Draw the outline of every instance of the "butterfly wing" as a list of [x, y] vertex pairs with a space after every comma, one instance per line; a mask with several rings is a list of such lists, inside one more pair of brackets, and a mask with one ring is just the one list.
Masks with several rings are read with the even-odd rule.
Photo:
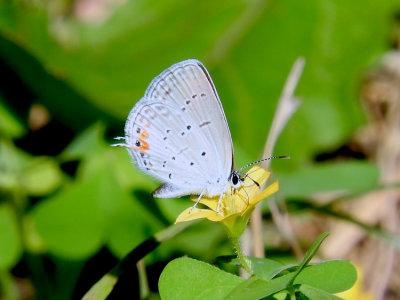
[[209, 196], [213, 196], [222, 192], [229, 178], [233, 165], [233, 153], [231, 137], [223, 109], [214, 85], [206, 69], [199, 61], [191, 59], [175, 64], [163, 72], [153, 80], [146, 91], [145, 95], [134, 107], [130, 113], [125, 128], [127, 148], [140, 169], [166, 184], [155, 191], [154, 196], [162, 198], [175, 197], [190, 194], [199, 194], [203, 192]]
[[231, 136], [226, 118], [217, 92], [209, 73], [200, 61], [193, 59], [189, 59], [175, 64], [163, 72], [152, 81], [145, 93], [145, 97], [152, 99], [161, 99], [169, 103], [173, 103], [183, 111], [188, 111], [198, 126], [204, 129], [201, 131], [210, 139], [210, 143], [214, 145], [218, 154], [222, 168], [230, 173], [233, 167], [233, 148]]

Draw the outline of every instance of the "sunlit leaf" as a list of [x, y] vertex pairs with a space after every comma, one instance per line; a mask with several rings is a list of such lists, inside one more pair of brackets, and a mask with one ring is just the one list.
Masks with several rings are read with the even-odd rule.
[[166, 266], [161, 275], [159, 281], [159, 289], [161, 298], [166, 300], [171, 299], [222, 299], [238, 284], [244, 281], [244, 279], [225, 272], [215, 267], [203, 262], [188, 258], [179, 258], [172, 261]]
[[25, 131], [25, 129], [21, 123], [9, 110], [5, 105], [2, 100], [1, 94], [0, 96], [0, 134], [1, 136], [12, 137], [20, 137]]
[[313, 287], [306, 285], [302, 285], [299, 289], [299, 291], [307, 297], [307, 299], [329, 300], [337, 300], [344, 299], [337, 296], [331, 294], [323, 290]]
[[38, 232], [42, 237], [47, 246], [49, 251], [60, 256], [68, 258], [81, 258], [89, 256], [99, 249], [104, 241], [104, 215], [100, 203], [102, 197], [111, 197], [112, 195], [107, 192], [107, 174], [101, 173], [87, 181], [79, 182], [70, 187], [66, 188], [55, 196], [44, 200], [36, 207], [33, 214]]
[[21, 241], [16, 217], [14, 213], [10, 207], [5, 204], [1, 204], [0, 207], [0, 266], [1, 269], [6, 269], [14, 266], [20, 257], [22, 253], [22, 245]]
[[21, 175], [21, 184], [28, 194], [36, 196], [45, 195], [50, 193], [54, 191], [62, 183], [63, 175], [55, 161], [44, 157], [38, 157], [31, 161], [28, 167], [24, 169]]
[[349, 261], [343, 260], [330, 260], [332, 261], [321, 262], [323, 263], [314, 264], [309, 267], [305, 268], [298, 276], [294, 282], [297, 283], [305, 284], [309, 286], [323, 290], [330, 293], [338, 293], [347, 290], [353, 286], [357, 279], [357, 273], [353, 265]]

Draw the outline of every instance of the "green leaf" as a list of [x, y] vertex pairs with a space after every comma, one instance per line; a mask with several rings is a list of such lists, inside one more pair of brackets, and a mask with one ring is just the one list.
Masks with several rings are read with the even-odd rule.
[[36, 226], [38, 232], [42, 237], [50, 252], [65, 258], [79, 259], [89, 256], [98, 250], [104, 240], [104, 216], [101, 209], [101, 198], [113, 196], [106, 190], [109, 185], [106, 173], [100, 173], [86, 181], [80, 181], [65, 189], [56, 195], [39, 203], [35, 208], [33, 212], [33, 216]]
[[277, 275], [282, 271], [286, 269], [291, 266], [286, 266], [276, 261], [268, 259], [262, 258], [250, 257], [246, 257], [250, 260], [251, 264], [251, 268], [256, 275], [262, 279], [267, 281], [273, 278]]
[[339, 297], [331, 294], [327, 292], [324, 290], [318, 289], [314, 287], [306, 285], [301, 285], [299, 289], [300, 292], [305, 295], [308, 299], [315, 300], [338, 300], [343, 299]]
[[234, 289], [229, 295], [228, 299], [232, 299], [236, 300], [241, 299], [258, 299], [272, 295], [285, 289], [292, 289], [293, 283], [297, 277], [315, 254], [323, 240], [327, 237], [328, 233], [322, 233], [309, 249], [306, 254], [302, 262], [298, 268], [293, 272], [289, 274], [267, 281], [261, 279], [255, 276], [254, 276]]
[[111, 170], [117, 177], [120, 184], [128, 189], [147, 189], [150, 191], [158, 186], [151, 177], [145, 175], [141, 172], [133, 165], [132, 160], [125, 148], [113, 147], [104, 141], [104, 132], [105, 128], [102, 123], [96, 123], [85, 130], [72, 141], [64, 150], [60, 156], [61, 160], [66, 161], [79, 159], [82, 160], [82, 166], [78, 170], [78, 177], [89, 177], [105, 168]]
[[55, 160], [49, 157], [32, 157], [28, 154], [15, 147], [12, 142], [2, 138], [0, 141], [0, 164], [2, 167], [2, 171], [0, 174], [0, 188], [10, 191], [17, 191], [24, 194], [36, 196], [42, 196], [52, 192], [61, 185], [63, 178], [63, 174]]
[[[282, 271], [291, 266], [286, 266], [276, 261], [270, 259], [253, 257], [246, 257], [250, 264], [250, 267], [255, 275], [256, 275], [261, 279], [268, 281], [274, 277]], [[238, 256], [225, 256], [223, 257], [218, 257], [217, 259], [222, 262], [229, 263], [235, 265], [241, 265], [237, 257]]]
[[103, 124], [99, 123], [96, 123], [85, 130], [76, 137], [64, 150], [60, 156], [64, 160], [75, 160], [77, 159], [86, 158], [103, 151], [106, 145], [103, 139], [105, 129]]
[[338, 293], [349, 289], [353, 286], [357, 279], [357, 273], [355, 268], [348, 260], [332, 260], [311, 265], [305, 268], [297, 277], [294, 282], [296, 284], [303, 284], [331, 293]]
[[[121, 257], [160, 229], [163, 224], [145, 206], [140, 203], [141, 199], [134, 197], [127, 189], [122, 186], [116, 177], [115, 170], [118, 166], [114, 164], [116, 157], [113, 152], [115, 148], [107, 148], [101, 147], [85, 159], [78, 169], [78, 178], [56, 195], [39, 203], [35, 208], [33, 215], [38, 232], [52, 253], [67, 258], [82, 258], [90, 255], [103, 245], [107, 245], [114, 254]], [[126, 164], [130, 166], [129, 159]]]
[[[336, 293], [349, 289], [354, 284], [357, 277], [354, 267], [347, 261], [329, 261], [311, 265], [305, 267], [297, 276], [297, 271], [266, 281], [254, 276], [239, 285], [231, 292], [227, 298], [231, 300], [259, 299], [270, 296], [282, 291], [290, 289], [292, 285], [300, 285], [301, 288], [304, 284], [313, 289], [320, 290], [321, 294]], [[318, 297], [309, 299], [320, 299]], [[306, 258], [311, 256], [307, 254]]]
[[0, 173], [0, 189], [7, 191], [21, 191], [21, 186], [22, 172], [29, 164], [32, 158], [27, 154], [14, 146], [12, 142], [6, 139], [0, 139], [0, 163], [2, 170]]
[[189, 258], [179, 258], [170, 262], [164, 269], [159, 280], [159, 287], [160, 295], [163, 300], [173, 299], [177, 300], [182, 299], [224, 299], [235, 286], [245, 281], [244, 279], [223, 271], [206, 263]]
[[10, 207], [3, 203], [0, 207], [0, 269], [7, 269], [12, 267], [16, 264], [22, 253], [22, 246], [16, 217]]
[[[276, 153], [291, 155], [292, 161], [273, 163], [277, 166], [299, 167], [301, 163], [311, 160], [317, 151], [332, 149], [344, 142], [363, 121], [362, 112], [354, 91], [358, 90], [361, 71], [368, 68], [372, 60], [387, 50], [388, 21], [394, 13], [397, 0], [367, 1], [310, 1], [306, 7], [295, 0], [267, 2], [263, 1], [196, 1], [172, 0], [161, 2], [140, 0], [127, 2], [108, 11], [111, 16], [95, 25], [77, 20], [77, 16], [51, 9], [45, 10], [40, 4], [24, 6], [7, 1], [2, 2], [0, 8], [0, 32], [35, 57], [29, 60], [16, 54], [13, 47], [0, 47], [4, 60], [10, 63], [41, 99], [68, 124], [73, 126], [93, 118], [95, 108], [125, 119], [134, 102], [142, 96], [146, 87], [154, 76], [173, 63], [188, 57], [196, 57], [204, 60], [213, 78], [224, 105], [234, 141], [243, 144], [254, 159], [261, 151], [272, 116], [286, 77], [295, 58], [302, 54], [308, 62], [296, 93], [306, 101], [284, 131], [277, 145]], [[54, 76], [54, 80], [45, 80], [44, 69]], [[349, 13], [361, 6], [366, 8], [356, 15]], [[72, 11], [72, 7], [66, 5], [65, 12]], [[75, 88], [83, 97], [72, 92]]]
[[108, 211], [105, 220], [108, 236], [107, 244], [112, 252], [118, 257], [122, 257], [149, 237], [154, 233], [160, 230], [163, 226], [162, 222], [153, 214], [142, 206], [137, 198], [133, 198], [123, 190], [118, 190], [116, 189], [112, 197], [119, 200], [115, 200], [113, 211]]
[[25, 132], [25, 129], [22, 124], [12, 113], [6, 106], [3, 102], [1, 95], [0, 96], [0, 136], [4, 136], [8, 137], [15, 138], [22, 136]]
[[48, 194], [54, 191], [62, 183], [63, 175], [60, 169], [54, 160], [44, 157], [35, 157], [30, 163], [22, 172], [21, 177], [22, 175], [21, 184], [27, 194], [35, 196], [39, 196]]
[[292, 273], [271, 280], [269, 281], [265, 281], [255, 276], [252, 277], [237, 286], [234, 290], [230, 292], [226, 299], [233, 300], [255, 300], [270, 296], [281, 291], [285, 290], [295, 275]]
[[308, 197], [318, 192], [325, 191], [332, 191], [336, 190], [346, 192], [356, 193], [368, 190], [377, 185], [379, 176], [379, 171], [375, 165], [367, 162], [354, 161], [325, 163], [304, 167], [293, 173], [280, 173], [276, 176], [279, 178], [280, 190], [287, 197]]

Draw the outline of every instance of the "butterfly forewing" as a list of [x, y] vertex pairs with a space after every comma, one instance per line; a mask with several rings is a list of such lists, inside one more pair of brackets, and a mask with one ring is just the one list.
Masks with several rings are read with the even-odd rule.
[[130, 114], [125, 128], [127, 145], [131, 154], [135, 159], [140, 169], [160, 180], [168, 185], [157, 192], [159, 197], [167, 195], [178, 196], [188, 194], [197, 194], [204, 192], [209, 195], [223, 193], [232, 169], [233, 154], [231, 137], [224, 113], [216, 91], [211, 79], [203, 65], [198, 60], [188, 60], [176, 64], [163, 72], [153, 80], [142, 99], [135, 105]]
[[161, 99], [169, 103], [173, 103], [180, 109], [192, 118], [196, 126], [202, 129], [203, 135], [206, 136], [214, 147], [219, 161], [214, 161], [214, 164], [221, 164], [221, 170], [231, 172], [233, 165], [233, 150], [231, 136], [223, 109], [214, 85], [206, 69], [202, 63], [197, 60], [189, 59], [176, 64], [172, 66], [163, 72], [152, 81], [145, 93], [145, 97], [153, 99]]

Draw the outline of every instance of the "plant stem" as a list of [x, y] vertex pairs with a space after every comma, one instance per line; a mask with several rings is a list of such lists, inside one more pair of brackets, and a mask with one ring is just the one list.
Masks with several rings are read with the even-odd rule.
[[248, 262], [242, 252], [239, 240], [237, 237], [231, 237], [232, 242], [239, 260], [241, 266], [250, 276], [253, 273], [248, 263]]

